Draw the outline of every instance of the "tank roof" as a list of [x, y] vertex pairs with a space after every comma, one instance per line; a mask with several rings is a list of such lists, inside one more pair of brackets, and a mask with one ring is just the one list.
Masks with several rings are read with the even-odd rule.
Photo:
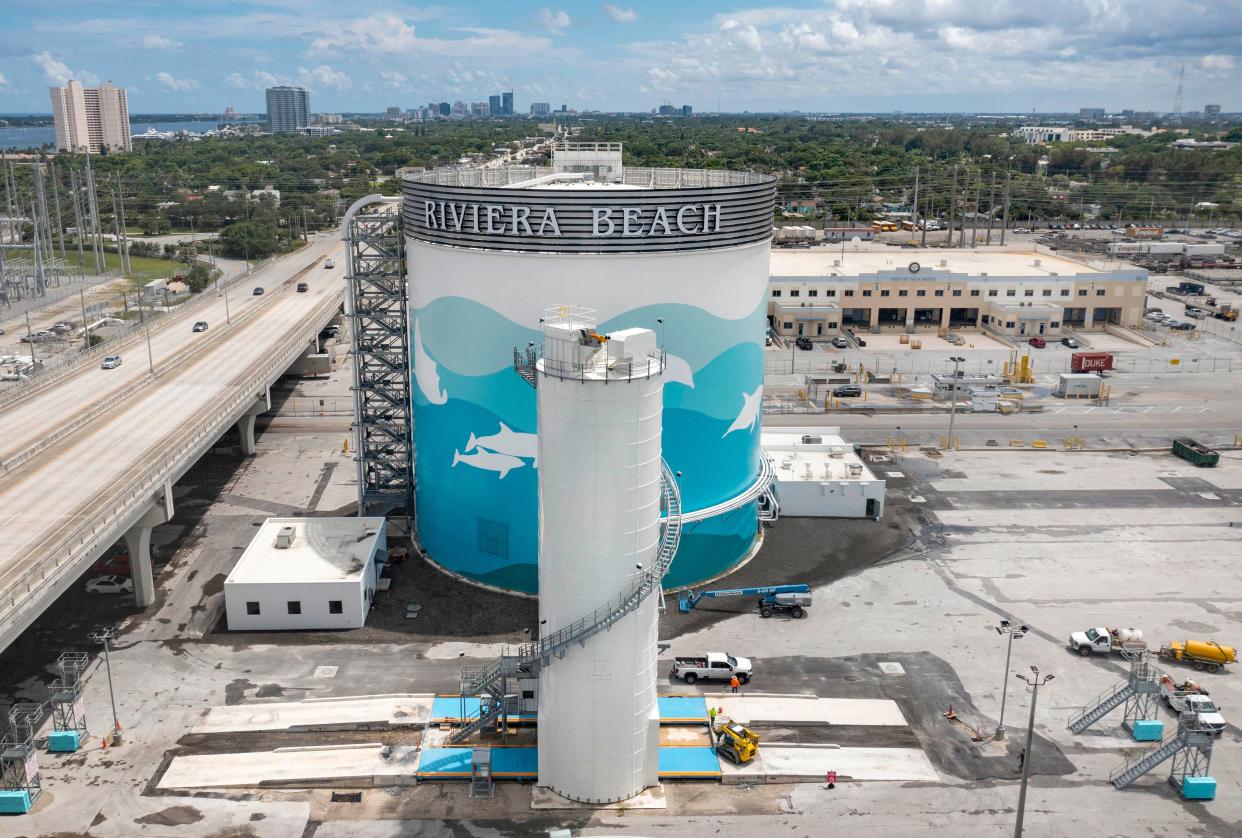
[[552, 183], [527, 184], [527, 182], [560, 174], [553, 167], [524, 165], [500, 167], [448, 167], [419, 172], [406, 171], [401, 174], [405, 182], [464, 188], [521, 188], [532, 189], [565, 188], [564, 183], [571, 182], [584, 184], [573, 188], [627, 188], [635, 190], [650, 190], [730, 187], [774, 182], [773, 176], [760, 173], [718, 170], [640, 167], [627, 166], [617, 179], [602, 180], [560, 181]]

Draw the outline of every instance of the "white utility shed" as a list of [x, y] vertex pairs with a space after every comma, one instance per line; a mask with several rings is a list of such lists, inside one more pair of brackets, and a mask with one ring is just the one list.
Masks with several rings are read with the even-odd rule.
[[386, 538], [384, 518], [267, 518], [223, 584], [229, 630], [349, 629], [363, 626], [377, 586], [378, 565], [386, 559]]
[[875, 477], [854, 451], [854, 447], [839, 436], [839, 429], [834, 427], [788, 427], [762, 430], [761, 451], [772, 463], [776, 475], [775, 487], [782, 517], [867, 517], [878, 519], [883, 515], [886, 481]]

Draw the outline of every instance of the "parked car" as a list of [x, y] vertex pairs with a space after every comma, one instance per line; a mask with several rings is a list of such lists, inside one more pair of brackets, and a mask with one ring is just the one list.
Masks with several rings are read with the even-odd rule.
[[1044, 338], [1036, 336], [1037, 337], [1031, 337], [1028, 341], [1029, 345], [1036, 348], [1042, 348], [1046, 347], [1046, 341]]
[[1063, 337], [1060, 341], [1063, 346], [1073, 349], [1081, 348], [1081, 344], [1075, 339], [1071, 337]]
[[860, 397], [862, 394], [862, 388], [858, 385], [842, 385], [834, 388], [832, 392], [833, 396], [838, 398], [855, 397]]
[[254, 287], [252, 294], [254, 296], [259, 296], [264, 294], [264, 287]]
[[1193, 323], [1183, 322], [1175, 322], [1168, 325], [1171, 330], [1186, 331], [1194, 330], [1196, 327]]
[[85, 589], [87, 593], [96, 595], [101, 594], [125, 594], [133, 592], [133, 581], [129, 578], [117, 575], [106, 575], [93, 578], [87, 582]]
[[335, 263], [333, 259], [330, 258], [325, 260], [324, 265], [324, 269], [332, 269], [335, 267]]
[[208, 321], [198, 321], [193, 324], [192, 331], [196, 333], [205, 332], [208, 328]]
[[1019, 228], [1014, 228], [1013, 233], [1020, 234], [1027, 234], [1032, 232], [1030, 228], [1018, 227]]
[[122, 549], [114, 549], [94, 562], [91, 567], [91, 571], [96, 574], [105, 575], [129, 576], [131, 572], [129, 553]]
[[847, 339], [841, 336], [833, 337], [832, 344], [835, 348], [841, 349], [845, 349], [849, 347], [849, 343]]
[[300, 293], [308, 292], [309, 288], [308, 283], [304, 282], [299, 282], [296, 287], [296, 291]]
[[736, 657], [722, 652], [710, 652], [704, 655], [689, 657], [676, 657], [670, 675], [675, 678], [679, 678], [687, 684], [694, 684], [698, 679], [707, 680], [729, 681], [735, 674], [743, 685], [750, 680], [753, 671], [751, 662], [748, 658]]
[[110, 355], [105, 357], [101, 363], [101, 369], [107, 370], [116, 368], [122, 365], [122, 357], [119, 355]]
[[795, 343], [798, 349], [807, 350], [813, 349], [813, 343], [809, 338], [801, 336], [796, 339]]

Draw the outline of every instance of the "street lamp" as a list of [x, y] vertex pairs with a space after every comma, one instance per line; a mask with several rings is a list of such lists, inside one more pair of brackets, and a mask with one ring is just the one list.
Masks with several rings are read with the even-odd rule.
[[1039, 687], [1053, 680], [1055, 676], [1051, 674], [1041, 676], [1036, 666], [1031, 666], [1032, 676], [1016, 674], [1017, 677], [1032, 687], [1032, 695], [1025, 748], [1025, 756], [1022, 762], [1022, 774], [1014, 838], [1021, 838], [1023, 827], [1024, 811], [1030, 766], [1033, 755], [1033, 729], [1037, 697]]
[[112, 739], [114, 745], [122, 742], [121, 726], [118, 718], [110, 666], [110, 642], [118, 633], [116, 627], [105, 627], [87, 635], [90, 639], [103, 644], [108, 685], [114, 723]]
[[960, 364], [966, 360], [962, 357], [958, 356], [954, 356], [949, 359], [954, 362], [954, 366], [953, 381], [951, 393], [951, 404], [950, 417], [948, 431], [947, 447], [951, 448], [953, 444], [953, 433], [956, 408], [956, 397], [958, 389]]
[[995, 733], [995, 740], [1004, 740], [1006, 735], [1004, 720], [1007, 692], [1007, 681], [1009, 674], [1013, 640], [1025, 636], [1029, 629], [1026, 625], [1013, 627], [1008, 619], [1002, 619], [999, 624], [993, 627], [999, 635], [1008, 635], [1007, 650], [1004, 678], [1002, 684], [1002, 700], [998, 724]]

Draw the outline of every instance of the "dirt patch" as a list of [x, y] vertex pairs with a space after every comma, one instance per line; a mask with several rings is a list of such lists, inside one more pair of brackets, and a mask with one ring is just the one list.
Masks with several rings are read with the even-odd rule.
[[157, 812], [138, 818], [134, 819], [134, 823], [163, 826], [184, 826], [200, 822], [204, 817], [200, 811], [194, 807], [187, 805], [180, 805], [167, 808]]

